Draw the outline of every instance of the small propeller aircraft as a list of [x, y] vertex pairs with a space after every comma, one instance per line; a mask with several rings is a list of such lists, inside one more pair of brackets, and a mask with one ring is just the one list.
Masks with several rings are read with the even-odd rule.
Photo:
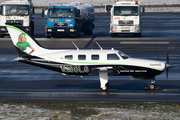
[[78, 75], [92, 75], [93, 71], [97, 71], [97, 75], [99, 75], [100, 81], [100, 87], [101, 91], [107, 91], [109, 87], [108, 76], [112, 75], [117, 76], [132, 76], [133, 78], [150, 79], [149, 89], [151, 90], [155, 89], [155, 76], [160, 74], [166, 69], [172, 68], [174, 66], [171, 64], [169, 64], [169, 58], [167, 58], [167, 62], [155, 60], [151, 60], [143, 59], [133, 58], [118, 50], [110, 49], [104, 49], [97, 43], [100, 48], [95, 50], [85, 49], [80, 49], [74, 44], [77, 49], [66, 49], [52, 50], [41, 47], [35, 39], [20, 25], [15, 23], [7, 23], [6, 26], [11, 37], [13, 43], [18, 52], [19, 56], [17, 60], [21, 62], [29, 64], [48, 69], [59, 72], [63, 74]]

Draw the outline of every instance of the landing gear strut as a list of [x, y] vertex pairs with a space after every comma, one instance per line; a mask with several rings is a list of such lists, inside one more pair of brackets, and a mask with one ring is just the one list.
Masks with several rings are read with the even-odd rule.
[[108, 91], [109, 86], [108, 77], [108, 69], [106, 68], [101, 68], [99, 72], [100, 82], [100, 90], [103, 92]]

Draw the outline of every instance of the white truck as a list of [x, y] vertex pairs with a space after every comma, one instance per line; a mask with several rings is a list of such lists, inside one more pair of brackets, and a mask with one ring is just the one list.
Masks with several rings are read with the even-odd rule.
[[108, 8], [111, 8], [110, 22], [110, 28], [109, 32], [111, 36], [111, 37], [118, 36], [118, 34], [133, 34], [133, 36], [135, 36], [140, 37], [142, 32], [141, 17], [141, 9], [139, 3], [138, 5], [138, 1], [130, 0], [117, 0], [115, 4], [113, 5], [106, 5], [106, 11], [109, 11], [110, 9]]
[[8, 35], [8, 32], [5, 26], [5, 23], [18, 23], [22, 24], [23, 27], [33, 35], [34, 35], [34, 23], [32, 15], [34, 14], [34, 10], [33, 5], [31, 0], [9, 0], [0, 4], [0, 37], [2, 38], [6, 35]]

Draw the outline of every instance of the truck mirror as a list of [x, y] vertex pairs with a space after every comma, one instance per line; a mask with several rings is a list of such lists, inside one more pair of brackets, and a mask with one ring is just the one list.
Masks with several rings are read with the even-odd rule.
[[42, 12], [41, 17], [44, 17], [44, 9], [42, 9]]
[[112, 5], [105, 5], [105, 12], [106, 10], [108, 14], [111, 10], [112, 6]]
[[78, 17], [81, 17], [80, 12], [80, 10], [78, 10]]
[[32, 11], [32, 13], [35, 14], [35, 10], [33, 6]]
[[1, 13], [1, 6], [0, 8], [0, 15]]

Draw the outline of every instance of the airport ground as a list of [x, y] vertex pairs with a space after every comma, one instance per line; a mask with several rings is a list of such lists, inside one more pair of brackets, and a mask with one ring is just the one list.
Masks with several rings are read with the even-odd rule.
[[106, 14], [96, 14], [95, 28], [92, 36], [87, 36], [82, 34], [79, 38], [64, 37], [48, 38], [45, 37], [45, 29], [46, 19], [42, 18], [40, 14], [34, 14], [35, 30], [35, 38], [44, 48], [54, 49], [61, 48], [65, 49], [69, 48], [76, 49], [72, 43], [72, 41], [81, 49], [100, 49], [95, 42], [96, 41], [101, 45], [103, 49], [109, 49], [113, 48], [121, 51], [133, 57], [162, 60], [163, 61], [167, 61], [167, 53], [169, 53], [170, 62], [176, 66], [169, 70], [168, 78], [166, 78], [166, 71], [156, 77], [156, 90], [152, 91], [145, 90], [149, 83], [149, 80], [132, 80], [132, 77], [110, 77], [109, 80], [110, 85], [108, 93], [101, 93], [99, 89], [100, 85], [98, 76], [69, 76], [71, 75], [63, 76], [62, 74], [55, 72], [13, 61], [14, 58], [19, 57], [11, 42], [11, 39], [7, 36], [4, 38], [0, 38], [0, 99], [3, 99], [11, 101], [76, 101], [80, 102], [84, 101], [93, 102], [111, 102], [115, 101], [122, 102], [133, 102], [174, 103], [180, 103], [180, 31], [180, 13], [142, 13], [142, 37], [134, 37], [131, 35], [121, 35], [117, 37], [110, 37], [109, 32], [109, 27], [110, 17]]

